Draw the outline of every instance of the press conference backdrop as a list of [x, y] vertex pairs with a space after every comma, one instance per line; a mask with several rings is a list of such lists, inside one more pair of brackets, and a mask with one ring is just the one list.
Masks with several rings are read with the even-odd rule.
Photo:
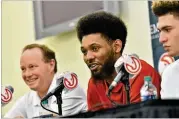
[[[153, 13], [151, 8], [152, 2], [150, 1], [148, 1], [149, 16], [150, 22], [151, 38], [152, 46], [152, 50], [153, 56], [154, 66], [157, 71], [159, 71], [159, 68], [158, 67], [161, 55], [165, 53], [165, 52], [162, 45], [159, 41], [159, 32], [157, 28], [157, 22], [158, 22], [157, 18]], [[175, 60], [179, 59], [179, 57], [174, 57]]]

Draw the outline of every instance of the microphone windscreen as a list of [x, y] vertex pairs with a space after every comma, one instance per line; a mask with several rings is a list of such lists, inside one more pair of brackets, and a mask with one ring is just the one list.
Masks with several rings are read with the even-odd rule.
[[13, 93], [14, 92], [14, 88], [13, 87], [9, 85], [9, 86], [6, 87]]
[[134, 56], [138, 58], [139, 60], [139, 56], [137, 54], [133, 53], [131, 54], [130, 55], [130, 56]]

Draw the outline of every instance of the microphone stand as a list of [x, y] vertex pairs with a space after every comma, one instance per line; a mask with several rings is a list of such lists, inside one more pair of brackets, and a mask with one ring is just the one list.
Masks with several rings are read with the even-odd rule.
[[[56, 114], [61, 115], [62, 115], [62, 111], [61, 107], [62, 109], [61, 103], [62, 105], [62, 92], [64, 88], [63, 81], [64, 80], [62, 80], [59, 85], [50, 95], [50, 96], [43, 98], [41, 101], [41, 105], [44, 109]], [[58, 113], [48, 109], [44, 107], [42, 103], [44, 102], [42, 101], [46, 101], [51, 95], [52, 96], [53, 94], [56, 98], [58, 106]]]
[[54, 95], [55, 96], [57, 100], [58, 108], [59, 115], [62, 115], [62, 105], [61, 107], [62, 101], [62, 90], [64, 89], [63, 80], [62, 80], [60, 84], [61, 86], [60, 90], [55, 92]]
[[130, 104], [130, 88], [129, 77], [129, 73], [124, 70], [124, 76], [123, 76], [121, 81], [125, 86], [126, 95], [127, 99], [126, 103], [129, 104]]
[[59, 115], [62, 115], [62, 108], [61, 110], [62, 106], [61, 108], [62, 100], [61, 94], [62, 96], [61, 92], [59, 93], [60, 92], [54, 94], [57, 100], [58, 108]]
[[[126, 95], [127, 100], [126, 101], [127, 104], [130, 104], [130, 88], [129, 77], [129, 73], [126, 71], [124, 66], [122, 66], [120, 70], [124, 71], [123, 72], [120, 76], [122, 76], [117, 78], [121, 78], [117, 81], [118, 84], [119, 81], [123, 83], [125, 87]], [[110, 99], [110, 95], [111, 91], [113, 88], [110, 88], [112, 86], [110, 86], [108, 92], [106, 93], [108, 94], [106, 94], [110, 101], [113, 101]], [[118, 76], [117, 74], [116, 78]]]

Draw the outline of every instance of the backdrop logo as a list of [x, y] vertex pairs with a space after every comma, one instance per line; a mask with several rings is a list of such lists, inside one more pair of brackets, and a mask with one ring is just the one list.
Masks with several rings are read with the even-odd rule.
[[164, 70], [167, 66], [175, 61], [175, 59], [174, 58], [169, 56], [167, 53], [163, 53], [160, 58], [159, 61], [158, 70], [160, 74], [162, 74]]
[[2, 92], [1, 97], [2, 104], [3, 103], [8, 103], [12, 98], [12, 93], [8, 88], [4, 88], [6, 89]]
[[140, 60], [136, 57], [134, 56], [130, 56], [130, 57], [132, 61], [131, 63], [124, 63], [124, 64], [126, 71], [130, 74], [136, 75], [137, 74], [141, 71], [141, 66], [142, 68]]
[[68, 74], [64, 76], [64, 86], [68, 89], [72, 89], [76, 87], [78, 83], [78, 79], [76, 74], [74, 73], [68, 73]]

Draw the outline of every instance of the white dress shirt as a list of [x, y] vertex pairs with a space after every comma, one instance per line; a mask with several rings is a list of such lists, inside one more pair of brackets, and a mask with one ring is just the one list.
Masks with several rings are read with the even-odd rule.
[[164, 99], [179, 99], [179, 59], [177, 60], [173, 63], [168, 66], [164, 71], [162, 75], [161, 90], [161, 98]]
[[[19, 99], [16, 102], [10, 110], [5, 114], [4, 118], [13, 118], [17, 116], [21, 116], [25, 118], [29, 118], [38, 117], [42, 115], [52, 114], [52, 113], [42, 108], [40, 104], [41, 100], [35, 91], [30, 91]], [[75, 89], [71, 90], [64, 89], [62, 92], [62, 114], [63, 116], [76, 114], [80, 112], [83, 112], [87, 111], [87, 105], [86, 96], [84, 91], [78, 84], [77, 87]], [[57, 103], [56, 98], [55, 96], [51, 96], [48, 100], [48, 104], [45, 104], [45, 107], [58, 113], [58, 107]], [[56, 73], [51, 84], [47, 94], [53, 89], [57, 87], [58, 85], [58, 78], [62, 75], [57, 73]]]

